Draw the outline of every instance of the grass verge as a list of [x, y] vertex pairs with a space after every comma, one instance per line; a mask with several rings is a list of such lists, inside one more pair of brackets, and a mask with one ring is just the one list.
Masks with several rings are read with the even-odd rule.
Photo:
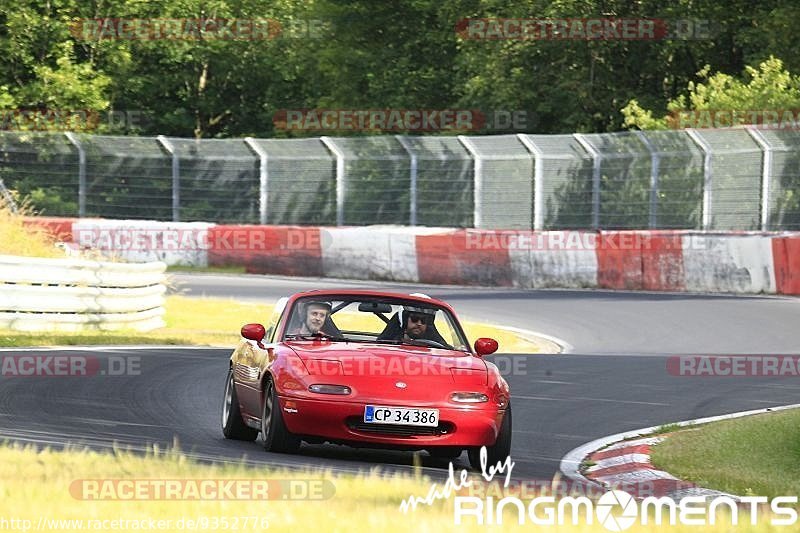
[[[382, 474], [377, 467], [368, 475], [337, 475], [323, 469], [302, 471], [238, 464], [199, 464], [180, 452], [151, 449], [144, 454], [118, 450], [103, 453], [75, 448], [62, 451], [40, 450], [15, 444], [0, 444], [0, 489], [5, 529], [49, 531], [103, 530], [108, 531], [160, 530], [165, 531], [313, 531], [321, 529], [334, 532], [374, 531], [391, 532], [423, 531], [430, 532], [525, 531], [551, 529], [535, 525], [523, 514], [521, 526], [514, 505], [505, 506], [501, 525], [497, 524], [494, 505], [501, 496], [516, 493], [503, 491], [501, 486], [476, 491], [483, 504], [483, 519], [467, 512], [457, 526], [454, 519], [454, 495], [433, 501], [431, 505], [422, 504], [403, 515], [399, 504], [411, 496], [423, 498], [431, 491], [431, 480], [418, 475]], [[609, 531], [597, 521], [587, 524], [581, 513], [576, 526], [567, 514], [565, 526], [556, 526], [553, 530], [568, 532]], [[723, 510], [715, 525], [703, 526], [702, 531], [731, 531], [730, 519]], [[267, 485], [256, 498], [242, 492], [237, 500], [236, 489]], [[696, 526], [665, 526], [670, 532], [698, 531]], [[474, 472], [468, 474], [469, 487], [479, 487], [481, 474]], [[748, 531], [769, 531], [768, 520], [762, 518], [757, 527], [749, 527]], [[652, 527], [636, 524], [628, 530], [632, 533], [652, 531]], [[555, 517], [555, 504], [539, 506], [539, 520], [546, 516], [542, 507], [551, 507]], [[178, 488], [165, 498], [167, 483]], [[517, 495], [524, 504], [534, 496]], [[493, 526], [482, 523], [490, 515]], [[197, 499], [201, 489], [208, 499]], [[483, 499], [493, 493], [496, 501]], [[253, 454], [260, 453], [253, 443]]]
[[[34, 333], [0, 330], [0, 346], [13, 347], [31, 346], [116, 345], [146, 344], [169, 345], [195, 345], [232, 347], [240, 340], [239, 331], [242, 325], [252, 322], [266, 322], [273, 309], [271, 304], [246, 303], [230, 299], [210, 298], [191, 298], [172, 294], [165, 299], [165, 328], [145, 333], [132, 331], [67, 333], [49, 332]], [[492, 337], [499, 341], [501, 353], [540, 353], [548, 350], [547, 346], [508, 330], [472, 321], [465, 321], [463, 325], [470, 340], [483, 336]]]
[[721, 421], [677, 432], [653, 449], [652, 460], [656, 466], [682, 479], [694, 482], [701, 486], [740, 495], [754, 495], [771, 497], [800, 494], [800, 409], [790, 410]]

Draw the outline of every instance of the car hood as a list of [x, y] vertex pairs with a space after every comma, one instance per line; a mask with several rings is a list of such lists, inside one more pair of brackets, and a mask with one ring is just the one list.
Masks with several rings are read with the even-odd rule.
[[310, 374], [324, 376], [345, 376], [378, 386], [390, 383], [394, 385], [399, 378], [408, 383], [425, 383], [429, 385], [487, 385], [488, 375], [486, 364], [483, 360], [470, 354], [451, 350], [405, 345], [382, 345], [363, 343], [341, 342], [317, 342], [301, 341], [286, 343], [303, 361]]

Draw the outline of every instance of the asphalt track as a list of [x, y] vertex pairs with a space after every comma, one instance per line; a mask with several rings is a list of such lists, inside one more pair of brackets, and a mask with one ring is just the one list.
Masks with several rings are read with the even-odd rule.
[[[514, 410], [513, 458], [515, 479], [549, 479], [557, 472], [560, 459], [574, 447], [604, 435], [676, 421], [799, 402], [799, 377], [685, 377], [669, 375], [665, 366], [668, 356], [682, 354], [790, 354], [800, 352], [800, 300], [790, 298], [589, 291], [462, 288], [252, 276], [175, 275], [178, 289], [189, 295], [270, 301], [298, 290], [333, 287], [379, 287], [400, 292], [424, 292], [451, 302], [461, 316], [548, 333], [566, 341], [573, 347], [569, 354], [499, 356], [495, 359], [511, 385]], [[0, 437], [42, 445], [88, 445], [95, 448], [119, 447], [140, 450], [156, 444], [163, 449], [177, 441], [182, 450], [199, 459], [213, 461], [246, 461], [276, 465], [321, 467], [346, 472], [367, 471], [377, 466], [386, 472], [410, 470], [414, 455], [405, 452], [357, 450], [341, 446], [306, 446], [295, 456], [266, 453], [258, 444], [226, 441], [219, 430], [219, 410], [230, 349], [141, 348], [137, 349], [11, 350], [0, 353], [4, 356], [23, 354], [80, 354], [98, 358], [102, 370], [110, 358], [138, 363], [139, 375], [72, 377], [0, 377]], [[443, 464], [422, 454], [424, 472], [436, 478], [443, 476]], [[455, 465], [467, 467], [465, 454]]]

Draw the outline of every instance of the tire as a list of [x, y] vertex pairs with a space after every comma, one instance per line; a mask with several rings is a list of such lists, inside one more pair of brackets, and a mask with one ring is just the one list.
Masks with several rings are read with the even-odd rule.
[[222, 411], [222, 418], [221, 422], [223, 434], [226, 438], [230, 439], [248, 441], [254, 441], [258, 435], [258, 431], [245, 425], [242, 419], [233, 379], [233, 373], [231, 368], [228, 373], [223, 400]]
[[264, 392], [264, 400], [262, 408], [261, 425], [262, 443], [266, 451], [281, 453], [296, 453], [299, 449], [301, 444], [301, 440], [287, 430], [283, 418], [277, 393], [272, 380], [268, 378]]
[[[512, 426], [512, 416], [511, 405], [509, 404], [506, 410], [497, 439], [492, 446], [487, 446], [487, 460], [486, 464], [487, 468], [495, 465], [499, 462], [503, 463], [510, 454], [511, 448]], [[468, 450], [468, 455], [471, 467], [476, 470], [481, 470], [480, 455], [481, 447], [473, 447]]]

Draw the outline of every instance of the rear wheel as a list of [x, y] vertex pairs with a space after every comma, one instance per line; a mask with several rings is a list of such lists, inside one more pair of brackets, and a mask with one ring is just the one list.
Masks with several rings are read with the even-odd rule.
[[298, 451], [302, 441], [297, 437], [289, 432], [285, 425], [283, 418], [277, 393], [273, 382], [270, 378], [265, 385], [264, 398], [261, 421], [262, 442], [265, 450], [272, 452], [283, 453], [294, 453]]
[[242, 419], [233, 379], [233, 373], [231, 368], [228, 373], [224, 395], [222, 410], [222, 418], [221, 423], [224, 436], [229, 439], [252, 441], [256, 439], [258, 431], [245, 425]]
[[[487, 469], [495, 465], [499, 462], [503, 463], [510, 454], [511, 447], [512, 425], [512, 416], [511, 405], [509, 404], [506, 410], [497, 439], [493, 445], [486, 447], [487, 454], [487, 459], [486, 463]], [[471, 466], [477, 470], [481, 470], [480, 455], [481, 447], [473, 447], [468, 450], [468, 455]]]

